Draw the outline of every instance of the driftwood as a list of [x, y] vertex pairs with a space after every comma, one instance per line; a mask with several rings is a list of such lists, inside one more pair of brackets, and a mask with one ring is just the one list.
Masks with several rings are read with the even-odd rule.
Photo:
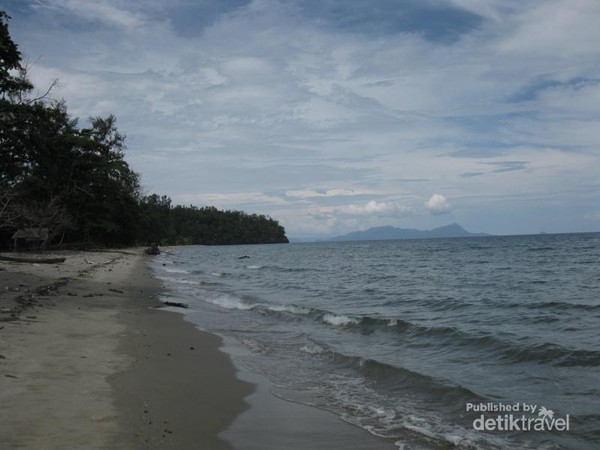
[[42, 258], [32, 258], [20, 257], [2, 256], [0, 254], [0, 261], [16, 262], [21, 263], [32, 263], [51, 264], [62, 263], [67, 259], [64, 257]]
[[89, 260], [85, 258], [84, 257], [84, 262], [88, 264], [95, 264], [104, 265], [112, 263], [115, 259], [106, 260], [106, 261], [99, 263], [97, 263], [93, 261]]
[[158, 246], [158, 245], [153, 243], [151, 246], [145, 249], [144, 253], [148, 255], [158, 255], [160, 254], [160, 250]]
[[165, 301], [164, 304], [168, 306], [182, 308], [188, 308], [188, 305], [179, 302]]

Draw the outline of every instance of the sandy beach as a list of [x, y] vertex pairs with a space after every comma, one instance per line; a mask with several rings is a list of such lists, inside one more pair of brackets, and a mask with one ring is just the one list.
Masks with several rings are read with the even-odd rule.
[[342, 422], [332, 414], [281, 400], [269, 393], [267, 381], [247, 373], [237, 375], [229, 355], [219, 350], [223, 341], [217, 336], [197, 330], [179, 314], [161, 309], [156, 297], [162, 285], [150, 275], [140, 251], [62, 252], [55, 255], [67, 258], [62, 264], [0, 263], [0, 449], [160, 449], [258, 449], [393, 448], [390, 442], [381, 441], [363, 431]]
[[38, 264], [0, 263], [1, 300], [0, 305], [0, 447], [8, 449], [143, 448], [231, 448], [216, 435], [246, 406], [242, 398], [252, 391], [252, 385], [235, 379], [235, 371], [227, 356], [218, 350], [221, 341], [215, 336], [200, 332], [182, 320], [180, 315], [157, 310], [158, 302], [153, 298], [161, 286], [150, 277], [143, 263], [143, 256], [136, 252], [60, 253], [68, 259], [62, 264]]

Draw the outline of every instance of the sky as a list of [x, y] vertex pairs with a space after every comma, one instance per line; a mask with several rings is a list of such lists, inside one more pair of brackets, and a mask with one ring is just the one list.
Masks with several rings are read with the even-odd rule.
[[144, 192], [170, 195], [175, 204], [207, 205], [268, 215], [280, 221], [290, 237], [325, 237], [382, 225], [426, 229], [457, 222], [470, 231], [497, 234], [600, 231], [600, 0], [0, 0], [0, 6], [11, 15], [10, 32], [30, 66], [29, 76], [41, 93], [57, 78], [60, 84], [50, 95], [66, 100], [70, 113], [84, 124], [90, 116], [116, 115], [120, 131], [127, 136], [126, 160], [141, 175]]

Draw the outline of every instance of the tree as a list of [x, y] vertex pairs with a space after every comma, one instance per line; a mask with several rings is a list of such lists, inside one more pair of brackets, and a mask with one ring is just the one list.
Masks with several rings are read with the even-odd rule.
[[33, 86], [26, 77], [26, 70], [22, 63], [21, 55], [17, 46], [12, 39], [9, 33], [8, 26], [8, 21], [10, 18], [5, 11], [0, 10], [0, 107], [4, 107], [4, 102], [13, 100], [20, 97], [24, 92], [28, 92], [32, 90]]
[[4, 188], [0, 193], [0, 229], [7, 228], [14, 228], [19, 216], [17, 212], [14, 209], [12, 202], [14, 196], [11, 192]]
[[0, 149], [0, 221], [6, 232], [23, 227], [49, 227], [53, 238], [69, 232], [68, 239], [109, 244], [129, 244], [135, 241], [135, 228], [130, 225], [139, 221], [139, 176], [130, 169], [124, 158], [125, 138], [118, 130], [115, 116], [91, 118], [89, 128], [79, 128], [77, 120], [70, 117], [64, 102], [48, 101], [44, 95], [31, 99], [29, 95], [33, 87], [27, 79], [20, 52], [10, 36], [7, 25], [8, 15], [0, 10]]
[[24, 68], [21, 63], [21, 55], [8, 30], [8, 22], [10, 18], [5, 12], [0, 10], [0, 150], [0, 229], [9, 229], [14, 226], [19, 218], [15, 208], [15, 194], [10, 188], [9, 179], [16, 174], [16, 169], [19, 165], [19, 158], [11, 148], [8, 142], [14, 128], [15, 116], [17, 112], [11, 109], [15, 98], [20, 97], [22, 93], [30, 91], [33, 87], [24, 76]]
[[142, 219], [139, 225], [139, 235], [142, 236], [146, 244], [154, 243], [161, 244], [169, 242], [174, 234], [170, 218], [171, 210], [171, 199], [167, 196], [160, 196], [156, 194], [143, 197], [140, 202], [141, 214]]

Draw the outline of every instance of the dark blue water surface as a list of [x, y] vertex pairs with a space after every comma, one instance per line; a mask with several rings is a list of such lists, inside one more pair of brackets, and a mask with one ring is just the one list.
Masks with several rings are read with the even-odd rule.
[[[300, 244], [261, 246], [179, 247], [153, 261], [153, 269], [169, 288], [163, 299], [188, 303], [187, 318], [202, 328], [234, 339], [248, 350], [234, 360], [249, 371], [264, 374], [273, 381], [275, 395], [331, 410], [347, 421], [378, 435], [395, 438], [399, 448], [566, 448], [585, 449], [600, 448], [600, 234], [555, 235]], [[503, 404], [527, 403], [552, 410], [555, 418], [570, 416], [569, 431], [539, 431], [486, 432], [473, 429], [473, 420], [482, 414], [466, 410], [468, 404]]]

